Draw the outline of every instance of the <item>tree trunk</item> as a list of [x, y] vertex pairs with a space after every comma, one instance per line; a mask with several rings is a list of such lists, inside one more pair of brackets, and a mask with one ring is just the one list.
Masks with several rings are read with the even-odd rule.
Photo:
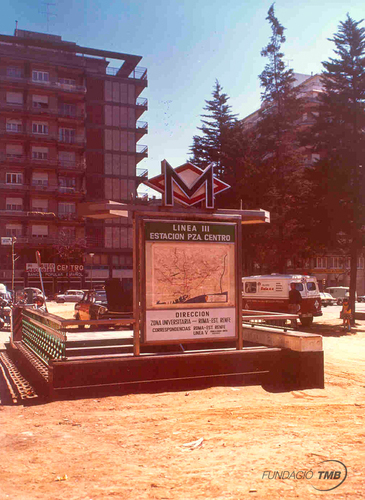
[[[353, 234], [352, 242], [350, 249], [350, 298], [349, 296], [352, 315], [352, 325], [356, 324], [355, 323], [355, 303], [357, 283], [357, 268], [358, 246], [358, 241], [357, 234]], [[353, 233], [357, 233], [355, 229]]]

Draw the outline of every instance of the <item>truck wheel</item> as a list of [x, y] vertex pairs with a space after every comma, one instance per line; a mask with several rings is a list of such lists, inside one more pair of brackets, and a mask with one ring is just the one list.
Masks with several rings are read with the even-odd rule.
[[300, 323], [301, 321], [302, 326], [306, 327], [310, 327], [312, 325], [313, 321], [313, 317], [303, 317], [305, 318], [300, 318]]

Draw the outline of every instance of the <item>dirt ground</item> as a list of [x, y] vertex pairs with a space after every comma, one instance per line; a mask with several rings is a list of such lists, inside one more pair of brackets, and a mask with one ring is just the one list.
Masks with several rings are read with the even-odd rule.
[[[364, 409], [365, 369], [365, 322], [358, 321], [353, 333], [345, 335], [338, 329], [339, 320], [331, 317], [316, 321], [311, 331], [324, 335], [325, 365], [325, 389], [273, 393], [265, 391], [261, 386], [235, 387], [214, 387], [203, 390], [125, 395], [101, 398], [54, 402], [30, 406], [0, 406], [0, 499], [32, 500], [175, 499], [291, 499], [361, 499], [365, 494]], [[340, 486], [330, 491], [318, 491], [336, 486], [340, 480], [315, 481], [319, 471], [330, 466], [341, 471], [341, 481], [345, 476], [345, 468], [337, 462], [320, 463], [327, 460], [343, 462], [347, 469], [347, 477]], [[276, 470], [282, 478], [270, 479]]]

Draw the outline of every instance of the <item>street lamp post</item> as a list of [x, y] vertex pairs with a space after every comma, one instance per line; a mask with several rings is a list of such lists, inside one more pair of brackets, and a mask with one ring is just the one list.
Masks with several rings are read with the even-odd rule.
[[89, 253], [89, 255], [91, 258], [91, 265], [90, 282], [90, 288], [92, 291], [93, 285], [93, 259], [95, 254], [93, 253]]

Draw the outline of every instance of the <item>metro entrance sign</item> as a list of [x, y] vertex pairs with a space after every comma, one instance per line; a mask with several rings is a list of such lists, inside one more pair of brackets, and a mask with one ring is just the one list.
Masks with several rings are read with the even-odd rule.
[[145, 268], [146, 272], [145, 283], [146, 310], [145, 315], [145, 342], [173, 342], [207, 340], [237, 339], [236, 322], [236, 294], [235, 252], [236, 230], [235, 225], [230, 223], [202, 222], [174, 220], [176, 221], [145, 220], [144, 224]]
[[203, 170], [189, 162], [174, 169], [165, 159], [161, 163], [161, 174], [143, 182], [148, 186], [160, 192], [162, 196], [162, 204], [125, 204], [112, 201], [92, 202], [78, 205], [78, 215], [98, 219], [125, 217], [133, 215], [133, 306], [135, 323], [134, 334], [134, 354], [139, 356], [141, 345], [153, 344], [208, 343], [230, 340], [236, 342], [237, 349], [242, 349], [241, 273], [242, 253], [242, 224], [269, 223], [269, 213], [264, 210], [248, 210], [214, 209], [215, 195], [231, 187], [214, 176], [214, 164]]
[[213, 171], [214, 166], [212, 163], [204, 170], [188, 162], [174, 169], [170, 165], [165, 159], [161, 164], [162, 174], [144, 182], [147, 185], [153, 189], [158, 191], [164, 195], [164, 206], [174, 206], [174, 200], [186, 206], [191, 206], [204, 201], [207, 208], [214, 208], [214, 196], [230, 188], [230, 186], [214, 176]]
[[[191, 209], [187, 208], [185, 212], [179, 214], [172, 212], [166, 217], [151, 218], [137, 216], [142, 243], [139, 259], [143, 273], [140, 277], [142, 281], [142, 342], [148, 344], [163, 344], [188, 342], [206, 342], [226, 340], [238, 340], [239, 324], [238, 320], [240, 300], [237, 291], [240, 280], [238, 270], [238, 243], [240, 239], [240, 226], [237, 218], [222, 218], [215, 214], [196, 214], [190, 219]], [[162, 193], [164, 207], [174, 207], [175, 202], [188, 207], [201, 203], [208, 209], [214, 209], [215, 195], [231, 187], [213, 176], [213, 163], [203, 170], [188, 162], [174, 170], [165, 159], [161, 164], [162, 174], [145, 182], [150, 187]]]

